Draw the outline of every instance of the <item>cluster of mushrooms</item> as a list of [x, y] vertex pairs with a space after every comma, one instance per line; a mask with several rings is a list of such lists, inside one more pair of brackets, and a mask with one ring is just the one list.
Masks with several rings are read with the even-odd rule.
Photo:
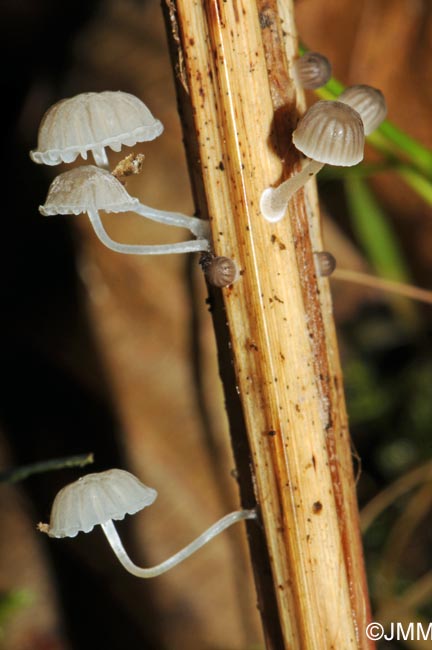
[[[300, 172], [282, 183], [276, 188], [270, 187], [264, 190], [260, 199], [260, 209], [263, 216], [268, 222], [278, 222], [284, 217], [290, 198], [327, 164], [338, 166], [354, 166], [363, 160], [365, 136], [373, 132], [386, 117], [387, 109], [383, 94], [379, 90], [367, 85], [362, 84], [349, 87], [340, 94], [337, 101], [319, 101], [311, 106], [299, 121], [292, 135], [293, 145], [307, 157]], [[297, 80], [304, 88], [314, 89], [326, 84], [331, 75], [331, 68], [327, 59], [318, 53], [307, 53], [295, 63], [295, 73]]]
[[[173, 253], [204, 252], [203, 267], [215, 275], [215, 281], [224, 287], [234, 281], [237, 269], [229, 259], [212, 255], [209, 251], [209, 231], [208, 222], [179, 213], [158, 210], [143, 204], [129, 194], [115, 174], [110, 172], [106, 146], [118, 152], [124, 145], [129, 146], [156, 138], [162, 133], [163, 127], [142, 101], [127, 93], [107, 91], [98, 93], [84, 93], [57, 103], [49, 109], [42, 119], [38, 135], [38, 148], [29, 154], [34, 162], [51, 165], [74, 162], [79, 155], [86, 160], [90, 151], [96, 165], [82, 165], [60, 174], [51, 183], [45, 204], [38, 208], [42, 215], [87, 213], [96, 234], [104, 245], [119, 253], [142, 255], [155, 255]], [[134, 564], [124, 548], [113, 522], [124, 518], [126, 514], [133, 514], [152, 504], [157, 495], [155, 490], [146, 486], [130, 473], [119, 468], [102, 472], [89, 474], [63, 488], [54, 500], [49, 524], [39, 524], [38, 529], [55, 538], [74, 537], [80, 532], [89, 532], [97, 525], [101, 526], [114, 552], [125, 569], [134, 575], [143, 578], [155, 577], [174, 567], [199, 549], [217, 535], [238, 521], [257, 518], [255, 510], [239, 510], [224, 516], [183, 549], [157, 566], [149, 568], [141, 568]], [[173, 244], [151, 245], [135, 245], [121, 244], [112, 240], [105, 230], [99, 211], [119, 213], [131, 211], [157, 222], [188, 229], [197, 239]], [[127, 156], [124, 168], [134, 173], [134, 166], [140, 167], [141, 161], [137, 156]]]
[[[106, 91], [85, 93], [57, 102], [45, 113], [39, 128], [37, 150], [30, 152], [33, 162], [51, 165], [74, 162], [79, 155], [86, 160], [90, 151], [96, 164], [76, 167], [57, 176], [51, 184], [45, 204], [38, 208], [43, 215], [87, 213], [97, 236], [105, 246], [119, 253], [142, 255], [153, 255], [202, 251], [209, 251], [209, 231], [208, 222], [181, 214], [155, 209], [143, 204], [128, 193], [122, 183], [110, 172], [106, 147], [118, 152], [124, 146], [133, 146], [137, 143], [153, 140], [163, 132], [163, 126], [141, 100], [131, 94], [120, 91]], [[187, 229], [195, 235], [195, 240], [172, 244], [152, 245], [135, 245], [121, 244], [112, 240], [106, 232], [98, 211], [121, 213], [131, 211], [154, 221]]]
[[[169, 253], [202, 252], [201, 264], [210, 282], [220, 287], [232, 284], [239, 275], [234, 261], [224, 257], [215, 257], [210, 251], [208, 223], [197, 218], [151, 208], [128, 194], [124, 186], [109, 169], [106, 146], [118, 152], [123, 147], [154, 139], [162, 133], [163, 127], [141, 100], [127, 93], [106, 91], [98, 93], [85, 93], [60, 101], [48, 110], [41, 123], [38, 136], [38, 149], [29, 153], [34, 162], [50, 165], [74, 162], [79, 155], [86, 160], [90, 151], [96, 164], [76, 167], [57, 176], [50, 186], [45, 204], [38, 208], [43, 215], [87, 213], [97, 236], [109, 248], [119, 253], [153, 255]], [[101, 526], [111, 547], [124, 568], [133, 575], [144, 578], [157, 576], [177, 565], [217, 535], [236, 522], [258, 517], [255, 510], [241, 510], [230, 513], [218, 521], [182, 550], [155, 567], [143, 568], [136, 566], [126, 553], [113, 522], [135, 513], [152, 504], [157, 495], [155, 490], [146, 486], [130, 473], [120, 469], [112, 469], [104, 472], [88, 474], [62, 489], [54, 500], [49, 524], [39, 524], [39, 529], [54, 538], [74, 537], [80, 532], [90, 532], [96, 524]], [[336, 101], [320, 101], [314, 104], [300, 120], [293, 134], [293, 143], [308, 159], [300, 172], [277, 187], [264, 189], [260, 204], [261, 212], [266, 221], [275, 222], [283, 219], [290, 197], [326, 164], [349, 166], [359, 163], [363, 159], [364, 138], [378, 126], [386, 115], [385, 101], [380, 91], [365, 85], [358, 85], [346, 89]], [[188, 229], [197, 239], [178, 243], [151, 246], [121, 244], [112, 240], [106, 232], [99, 214], [99, 210], [117, 213], [132, 211], [146, 218], [169, 225]], [[296, 82], [311, 90], [324, 85], [332, 75], [328, 59], [317, 53], [308, 53], [295, 62]], [[317, 263], [321, 275], [329, 275], [336, 264], [330, 253], [317, 253]], [[128, 156], [125, 160], [129, 166], [141, 166], [140, 158]]]

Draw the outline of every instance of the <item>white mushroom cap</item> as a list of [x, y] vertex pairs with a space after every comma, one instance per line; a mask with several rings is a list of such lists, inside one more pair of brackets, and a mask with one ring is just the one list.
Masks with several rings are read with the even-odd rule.
[[370, 135], [381, 123], [385, 118], [387, 114], [387, 108], [385, 99], [383, 94], [380, 90], [367, 85], [358, 84], [347, 88], [338, 98], [338, 101], [345, 103], [352, 107], [359, 113], [364, 124], [365, 135]]
[[40, 125], [38, 135], [38, 148], [29, 154], [34, 162], [50, 165], [56, 165], [62, 162], [71, 163], [80, 155], [87, 160], [87, 152], [91, 151], [102, 156], [104, 147], [109, 147], [115, 151], [120, 151], [122, 145], [132, 146], [139, 142], [154, 140], [163, 132], [163, 126], [159, 120], [155, 119], [145, 104], [135, 96], [121, 91], [105, 91], [98, 93], [94, 92], [84, 93], [60, 101], [52, 106], [45, 114]]
[[139, 204], [139, 200], [130, 196], [121, 183], [109, 171], [90, 165], [74, 168], [57, 176], [50, 185], [46, 201], [43, 206], [39, 206], [39, 210], [42, 215], [47, 216], [58, 214], [78, 214], [90, 210], [103, 210], [109, 212], [124, 212], [136, 209]]
[[80, 532], [90, 532], [95, 525], [100, 525], [112, 520], [122, 520], [126, 514], [133, 514], [150, 505], [154, 502], [157, 496], [156, 490], [148, 487], [127, 471], [119, 469], [113, 469], [98, 473], [91, 473], [64, 487], [57, 495], [53, 503], [48, 531], [48, 535], [55, 538], [74, 537]]
[[313, 160], [326, 164], [341, 166], [351, 166], [357, 164], [363, 159], [364, 145], [364, 129], [362, 119], [356, 111], [346, 104], [335, 101], [320, 101], [311, 106], [301, 119], [293, 133], [293, 141], [297, 149]]

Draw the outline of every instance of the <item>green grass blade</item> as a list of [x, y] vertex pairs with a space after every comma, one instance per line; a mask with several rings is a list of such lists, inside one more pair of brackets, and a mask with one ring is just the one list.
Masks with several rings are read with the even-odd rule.
[[352, 176], [346, 179], [345, 184], [346, 196], [349, 208], [352, 227], [371, 265], [380, 276], [393, 280], [404, 282], [410, 282], [410, 274], [400, 247], [386, 216], [366, 182], [361, 178]]

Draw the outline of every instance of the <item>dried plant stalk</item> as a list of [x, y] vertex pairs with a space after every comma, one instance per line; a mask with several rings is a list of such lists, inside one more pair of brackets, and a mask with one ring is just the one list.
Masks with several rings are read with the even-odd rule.
[[[250, 527], [252, 557], [268, 649], [372, 648], [364, 633], [369, 614], [348, 431], [328, 282], [317, 277], [312, 253], [322, 248], [314, 184], [296, 194], [289, 206], [289, 217], [274, 225], [264, 221], [258, 209], [261, 191], [298, 168], [299, 156], [291, 144], [291, 133], [305, 102], [292, 80], [292, 61], [297, 47], [291, 3], [286, 0], [166, 0], [165, 11], [175, 69], [179, 102], [197, 210], [210, 219], [215, 254], [234, 258], [241, 269], [241, 279], [223, 291], [223, 307], [217, 293], [213, 295], [215, 323], [228, 406], [240, 407], [241, 413], [228, 409], [233, 428], [233, 441], [244, 505], [251, 505], [251, 484], [262, 513], [265, 540]], [[225, 322], [228, 330], [239, 400], [235, 403], [229, 384]], [[242, 436], [242, 417], [247, 433], [247, 444]]]

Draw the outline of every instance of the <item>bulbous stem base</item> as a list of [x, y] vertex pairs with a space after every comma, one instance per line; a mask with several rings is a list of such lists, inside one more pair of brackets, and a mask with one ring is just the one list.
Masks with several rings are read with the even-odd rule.
[[278, 222], [284, 217], [289, 201], [293, 194], [303, 187], [307, 181], [318, 173], [324, 165], [323, 163], [309, 159], [304, 166], [301, 171], [282, 183], [276, 188], [267, 188], [262, 194], [260, 200], [260, 209], [263, 216], [268, 222]]

